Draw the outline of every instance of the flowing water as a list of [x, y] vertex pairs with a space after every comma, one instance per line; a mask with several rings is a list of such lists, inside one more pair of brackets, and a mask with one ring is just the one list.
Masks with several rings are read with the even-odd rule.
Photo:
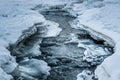
[[[78, 47], [79, 43], [80, 43], [83, 45], [87, 46], [93, 50], [98, 47], [103, 49], [107, 49], [109, 53], [108, 47], [107, 47], [102, 43], [93, 39], [86, 30], [80, 29], [75, 29], [71, 27], [70, 22], [75, 19], [75, 18], [65, 11], [61, 10], [47, 10], [45, 11], [39, 12], [48, 20], [50, 20], [58, 23], [60, 28], [62, 28], [62, 30], [58, 36], [54, 37], [48, 37], [44, 38], [39, 35], [42, 33], [38, 33], [38, 32], [33, 35], [22, 41], [15, 47], [11, 47], [11, 54], [12, 52], [17, 58], [17, 62], [21, 61], [24, 56], [28, 55], [32, 56], [34, 55], [30, 55], [31, 48], [32, 50], [34, 45], [35, 47], [37, 43], [38, 44], [40, 45], [40, 49], [41, 55], [33, 57], [31, 58], [34, 58], [46, 61], [51, 68], [50, 74], [47, 78], [46, 80], [72, 80], [76, 80], [76, 76], [84, 70], [90, 70], [94, 75], [94, 71], [97, 65], [101, 64], [101, 63], [104, 59], [97, 62], [96, 63], [98, 64], [92, 65], [88, 62], [83, 60], [84, 53], [86, 49], [85, 47]], [[27, 55], [20, 55], [20, 57], [18, 57], [20, 53], [25, 54]], [[110, 55], [104, 55], [106, 56], [101, 56], [105, 58]], [[40, 80], [44, 80], [46, 79], [38, 79]], [[14, 51], [12, 51], [13, 48]], [[17, 54], [17, 55], [14, 54], [18, 53]], [[100, 55], [99, 58], [101, 57]]]
[[[45, 38], [43, 39], [41, 45], [40, 43], [42, 55], [41, 59], [45, 60], [48, 64], [50, 67], [51, 65], [52, 70], [50, 71], [51, 73], [47, 80], [76, 80], [76, 78], [77, 74], [81, 72], [83, 70], [87, 69], [93, 72], [94, 72], [95, 69], [97, 65], [93, 65], [93, 66], [88, 63], [84, 61], [83, 60], [83, 59], [85, 48], [81, 47], [78, 47], [78, 42], [81, 41], [83, 45], [95, 45], [93, 46], [98, 47], [105, 48], [104, 45], [98, 42], [98, 44], [96, 44], [87, 32], [88, 31], [86, 31], [82, 29], [75, 29], [70, 26], [69, 22], [75, 19], [75, 17], [68, 15], [70, 14], [66, 12], [61, 10], [62, 11], [58, 10], [60, 11], [47, 11], [41, 12], [47, 20], [49, 20], [54, 21], [58, 23], [60, 28], [62, 28], [62, 30], [60, 34], [56, 37], [51, 37]], [[74, 37], [78, 39], [76, 41], [72, 41]]]

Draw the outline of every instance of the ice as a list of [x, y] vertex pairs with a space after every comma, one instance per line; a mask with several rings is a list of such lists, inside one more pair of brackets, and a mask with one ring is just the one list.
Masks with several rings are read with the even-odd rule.
[[[68, 11], [73, 15], [77, 17], [77, 19], [70, 25], [73, 25], [73, 27], [77, 28], [81, 27], [89, 31], [89, 32], [93, 38], [97, 40], [101, 39], [106, 41], [110, 46], [115, 47], [115, 53], [111, 56], [105, 59], [103, 63], [96, 69], [95, 74], [98, 76], [99, 80], [119, 80], [120, 72], [120, 66], [118, 63], [120, 59], [120, 12], [120, 1], [118, 0], [86, 0], [82, 3], [80, 3], [70, 4], [72, 2], [75, 2], [79, 0], [49, 0], [51, 1], [45, 0], [32, 0], [30, 1], [26, 0], [0, 0], [0, 67], [1, 65], [0, 72], [0, 80], [10, 80], [12, 77], [6, 73], [11, 73], [16, 68], [17, 64], [14, 57], [10, 55], [10, 52], [6, 49], [9, 45], [10, 44], [14, 44], [19, 38], [22, 34], [23, 30], [29, 29], [31, 27], [36, 23], [49, 23], [48, 28], [47, 26], [48, 31], [46, 37], [49, 37], [58, 35], [61, 30], [58, 26], [60, 26], [58, 24], [54, 22], [46, 21], [44, 17], [42, 15], [35, 11], [31, 10], [33, 8], [37, 5], [41, 4], [54, 5], [58, 5], [67, 3], [69, 4], [71, 5], [67, 5], [64, 9]], [[38, 47], [34, 47], [32, 51], [38, 52], [35, 50], [39, 48]], [[87, 50], [85, 54], [88, 54], [89, 50]], [[79, 44], [79, 46], [84, 46], [81, 44]], [[97, 51], [97, 52], [101, 53], [105, 53], [103, 52], [101, 52]]]
[[93, 80], [93, 76], [94, 76], [91, 71], [87, 70], [83, 70], [82, 72], [77, 75], [77, 80]]
[[92, 64], [90, 65], [96, 65], [101, 63], [104, 59], [105, 58], [101, 56], [109, 55], [107, 53], [103, 48], [99, 47], [97, 48], [92, 48], [94, 49], [91, 48], [87, 48], [84, 53], [83, 60], [88, 62]]
[[[39, 4], [41, 4], [43, 2], [47, 2], [43, 0], [42, 1], [40, 0], [36, 1], [36, 0], [29, 1], [25, 0], [11, 0], [7, 1], [3, 0], [0, 0], [0, 45], [1, 43], [0, 48], [0, 64], [1, 68], [0, 69], [3, 69], [3, 71], [1, 72], [12, 73], [17, 66], [17, 64], [14, 57], [10, 55], [10, 53], [8, 49], [6, 48], [10, 45], [8, 44], [13, 44], [17, 42], [21, 35], [23, 35], [23, 31], [28, 29], [34, 25], [36, 23], [44, 23], [46, 20], [45, 19], [39, 12], [31, 10], [31, 8], [33, 8]], [[38, 55], [37, 53], [39, 53], [38, 50], [39, 47], [35, 47], [30, 51], [33, 51]], [[53, 30], [49, 30], [48, 35], [54, 35], [55, 32], [55, 30], [53, 34], [51, 31]], [[54, 28], [57, 31], [61, 31], [56, 29], [59, 27], [55, 26], [56, 25], [55, 23]], [[0, 80], [4, 80], [4, 77], [6, 76], [2, 77], [1, 75]], [[28, 34], [23, 38], [30, 36], [32, 34]], [[8, 80], [10, 79], [8, 76]], [[5, 78], [5, 80], [7, 80], [7, 78]], [[47, 28], [50, 29], [50, 28], [51, 27]], [[29, 31], [32, 32], [32, 31], [33, 30]], [[53, 4], [52, 2], [51, 4]], [[22, 38], [21, 39], [22, 41]]]
[[[120, 69], [120, 65], [118, 63], [120, 59], [119, 52], [120, 54], [120, 25], [120, 14], [119, 16], [120, 11], [119, 6], [120, 8], [120, 1], [118, 0], [105, 0], [101, 2], [99, 5], [97, 1], [101, 1], [100, 0], [96, 0], [96, 2], [94, 3], [95, 0], [89, 0], [92, 1], [92, 4], [87, 3], [72, 5], [71, 11], [70, 12], [79, 17], [71, 24], [76, 28], [77, 28], [81, 27], [89, 31], [93, 38], [97, 40], [102, 39], [108, 43], [111, 47], [115, 47], [115, 53], [111, 56], [105, 59], [101, 65], [96, 69], [95, 74], [98, 76], [99, 80], [119, 80]], [[98, 7], [96, 7], [96, 4], [100, 6]]]
[[10, 73], [14, 71], [14, 70], [17, 66], [16, 59], [15, 61], [14, 57], [11, 56], [8, 50], [3, 47], [0, 47], [0, 65], [6, 73]]
[[21, 62], [20, 63], [19, 69], [22, 77], [24, 77], [26, 79], [34, 79], [39, 77], [48, 76], [50, 73], [49, 74], [50, 68], [45, 61], [41, 60], [33, 59], [28, 59], [26, 60], [25, 60]]
[[11, 80], [13, 77], [12, 76], [7, 74], [0, 68], [0, 80]]
[[46, 27], [48, 31], [47, 32], [45, 36], [43, 37], [54, 37], [58, 35], [60, 34], [58, 33], [60, 33], [62, 29], [60, 27], [59, 29], [59, 24], [55, 22], [51, 21], [46, 21], [45, 25], [46, 24], [48, 25]]

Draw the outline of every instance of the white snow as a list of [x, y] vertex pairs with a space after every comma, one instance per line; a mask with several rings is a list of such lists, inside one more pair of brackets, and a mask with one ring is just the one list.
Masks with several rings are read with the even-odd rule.
[[[78, 3], [67, 5], [65, 9], [69, 9], [67, 10], [71, 12], [70, 13], [78, 17], [71, 25], [72, 25], [77, 28], [82, 27], [88, 30], [94, 37], [94, 38], [98, 38], [100, 39], [105, 37], [105, 39], [111, 46], [115, 46], [115, 53], [111, 56], [105, 59], [103, 63], [99, 66], [97, 68], [95, 72], [96, 75], [98, 76], [99, 80], [119, 80], [120, 78], [120, 66], [119, 62], [120, 58], [120, 0], [103, 0], [105, 1], [99, 0], [85, 0], [84, 3]], [[56, 5], [74, 2], [79, 1], [77, 0], [29, 0], [31, 1], [25, 0], [0, 0], [0, 67], [1, 65], [0, 72], [0, 80], [10, 80], [11, 76], [6, 73], [11, 73], [15, 68], [17, 66], [17, 62], [16, 64], [14, 57], [11, 56], [9, 51], [5, 48], [11, 43], [15, 43], [22, 34], [22, 31], [25, 30], [34, 25], [34, 23], [38, 23], [40, 22], [45, 23], [46, 21], [44, 17], [42, 15], [35, 11], [31, 10], [31, 8], [33, 8], [37, 5], [39, 4]], [[49, 23], [51, 24], [49, 25], [54, 24], [56, 25], [52, 26], [48, 26], [48, 31], [47, 36], [55, 36], [55, 32], [58, 36], [58, 32], [62, 31], [61, 30], [60, 28], [58, 29], [59, 24], [52, 22]], [[93, 30], [97, 32], [93, 33]], [[103, 34], [107, 35], [105, 36], [101, 35]], [[52, 27], [53, 27], [55, 28], [53, 29]]]
[[[4, 72], [9, 73], [13, 72], [16, 67], [17, 67], [17, 63], [15, 61], [14, 57], [11, 56], [9, 51], [5, 48], [8, 47], [9, 43], [15, 43], [22, 33], [23, 30], [29, 28], [27, 27], [31, 27], [35, 22], [41, 22], [45, 21], [44, 17], [36, 12], [32, 11], [28, 9], [26, 9], [25, 5], [23, 6], [18, 6], [22, 4], [18, 2], [20, 1], [8, 0], [10, 1], [0, 0], [0, 45], [1, 43], [0, 48], [0, 65]], [[10, 80], [9, 76], [8, 75], [8, 80]], [[4, 80], [4, 78], [2, 79]], [[7, 80], [6, 78], [5, 80]]]
[[[31, 27], [36, 23], [46, 23], [47, 25], [47, 22], [44, 17], [40, 14], [39, 13], [39, 12], [31, 10], [31, 8], [33, 8], [39, 4], [44, 4], [42, 3], [52, 5], [59, 3], [57, 4], [63, 4], [62, 2], [58, 3], [57, 1], [59, 0], [44, 1], [46, 0], [30, 0], [32, 1], [24, 0], [0, 0], [0, 70], [3, 70], [1, 71], [0, 72], [4, 72], [5, 74], [6, 75], [2, 77], [2, 75], [0, 76], [0, 80], [6, 80], [10, 80], [9, 74], [8, 76], [6, 73], [10, 73], [14, 71], [14, 70], [17, 66], [17, 64], [14, 57], [10, 55], [10, 53], [7, 48], [6, 50], [6, 48], [10, 45], [8, 44], [14, 44], [19, 38], [22, 34], [23, 31]], [[48, 31], [47, 35], [49, 36], [53, 36], [58, 35], [61, 30], [62, 29], [58, 28], [58, 24], [53, 22], [49, 22], [49, 24], [48, 25], [50, 24], [51, 26], [48, 26], [48, 27]], [[37, 53], [40, 54], [37, 49], [39, 48], [37, 47], [33, 47], [36, 49], [32, 49]], [[53, 24], [54, 31], [52, 28], [51, 30], [51, 28]], [[4, 78], [5, 76], [5, 79]], [[7, 77], [9, 78], [6, 78]]]
[[59, 34], [62, 30], [63, 29], [59, 28], [59, 24], [55, 22], [47, 20], [45, 23], [46, 25], [47, 23], [47, 30], [48, 30], [46, 35], [43, 37], [50, 37], [59, 35]]
[[[105, 0], [101, 2], [99, 2], [101, 0], [99, 0], [95, 2], [95, 0], [87, 0], [89, 2], [84, 2], [83, 4], [76, 4], [72, 5], [71, 11], [70, 12], [78, 17], [72, 24], [75, 28], [77, 28], [81, 27], [86, 29], [90, 32], [93, 37], [97, 39], [97, 38], [101, 39], [102, 38], [110, 44], [110, 45], [115, 47], [115, 53], [111, 56], [105, 59], [103, 63], [99, 66], [97, 68], [95, 72], [96, 75], [98, 76], [99, 80], [120, 80], [120, 66], [119, 62], [120, 58], [120, 0]], [[92, 1], [92, 4], [90, 4], [89, 1]], [[97, 6], [96, 4], [97, 2]]]

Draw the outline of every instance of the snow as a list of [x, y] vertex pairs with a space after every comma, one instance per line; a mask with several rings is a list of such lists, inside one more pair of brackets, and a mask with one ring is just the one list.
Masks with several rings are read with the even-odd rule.
[[[120, 59], [120, 25], [120, 14], [119, 16], [120, 10], [120, 1], [118, 0], [105, 0], [100, 3], [99, 0], [94, 3], [95, 0], [89, 0], [91, 1], [93, 1], [92, 4], [89, 4], [89, 1], [88, 2], [85, 2], [81, 4], [78, 3], [78, 4], [71, 5], [68, 7], [72, 6], [71, 11], [70, 10], [71, 14], [78, 16], [77, 17], [73, 24], [72, 22], [73, 27], [77, 28], [81, 27], [89, 31], [89, 32], [92, 36], [93, 37], [97, 39], [104, 39], [110, 46], [115, 47], [115, 53], [111, 56], [105, 59], [103, 63], [99, 66], [97, 68], [95, 71], [95, 74], [98, 76], [99, 80], [119, 80], [120, 74], [120, 66], [118, 62]], [[98, 4], [100, 6], [97, 6]], [[97, 2], [97, 5], [96, 4]]]
[[[30, 10], [26, 10], [23, 5], [22, 7], [15, 5], [19, 3], [17, 3], [11, 0], [8, 1], [0, 0], [0, 45], [1, 43], [0, 48], [0, 65], [4, 72], [9, 73], [13, 72], [14, 70], [17, 66], [17, 64], [14, 58], [14, 57], [11, 56], [9, 51], [5, 48], [11, 43], [15, 43], [22, 33], [23, 30], [29, 28], [27, 27], [31, 27], [35, 22], [41, 22], [45, 21], [44, 17], [41, 15], [37, 13]], [[8, 80], [9, 80], [9, 76], [8, 75]]]
[[[19, 40], [22, 34], [23, 36], [23, 31], [28, 29], [34, 25], [36, 23], [46, 23], [46, 25], [48, 21], [45, 20], [44, 16], [42, 16], [39, 12], [31, 10], [31, 8], [33, 8], [39, 4], [48, 4], [48, 2], [50, 1], [40, 0], [30, 0], [32, 1], [24, 0], [0, 0], [0, 64], [1, 68], [0, 66], [1, 73], [0, 74], [2, 74], [2, 71], [5, 75], [6, 76], [1, 75], [0, 78], [0, 80], [10, 80], [10, 76], [6, 74], [9, 73], [13, 72], [15, 68], [16, 68], [18, 64], [16, 62], [14, 57], [10, 55], [10, 53], [7, 48], [10, 45], [8, 44], [13, 44], [17, 42], [18, 40], [18, 38]], [[58, 24], [53, 22], [49, 22], [50, 26], [48, 26], [48, 31], [47, 36], [53, 36], [58, 35], [61, 30], [62, 29], [58, 28]], [[35, 54], [41, 54], [38, 52], [38, 48], [40, 47], [36, 46], [38, 47], [34, 47], [31, 52], [34, 51], [37, 53]], [[53, 1], [57, 3], [60, 4], [62, 3], [63, 4], [62, 2], [58, 3], [58, 2], [54, 0], [50, 0], [52, 1], [49, 5], [54, 5]], [[52, 27], [53, 24], [54, 30], [50, 27]]]
[[101, 57], [100, 59], [97, 57], [104, 55], [109, 55], [105, 52], [106, 51], [102, 49], [104, 48], [98, 47], [93, 49], [89, 48], [88, 48], [85, 50], [83, 60], [87, 61], [88, 62], [95, 63], [99, 63], [97, 62], [101, 60], [101, 62], [103, 58]]
[[86, 0], [82, 3], [78, 3], [70, 4], [72, 2], [77, 2], [78, 0], [32, 0], [31, 1], [25, 0], [0, 0], [0, 67], [1, 65], [0, 72], [0, 80], [10, 80], [12, 77], [6, 73], [11, 73], [17, 66], [17, 64], [14, 57], [10, 55], [10, 52], [5, 48], [10, 44], [12, 44], [16, 42], [22, 34], [23, 30], [25, 30], [31, 27], [36, 23], [48, 23], [47, 30], [48, 28], [47, 36], [45, 37], [49, 37], [58, 35], [61, 30], [58, 26], [59, 26], [57, 23], [49, 21], [46, 21], [44, 17], [36, 11], [30, 10], [33, 8], [37, 5], [39, 4], [54, 5], [66, 4], [66, 3], [71, 5], [67, 5], [64, 9], [67, 10], [73, 15], [77, 16], [77, 19], [70, 25], [73, 25], [73, 27], [77, 28], [81, 27], [89, 31], [90, 34], [96, 39], [103, 39], [110, 45], [114, 47], [115, 47], [115, 53], [111, 56], [105, 59], [103, 63], [99, 66], [97, 68], [95, 72], [96, 75], [98, 76], [99, 80], [119, 80], [120, 74], [120, 64], [118, 64], [118, 62], [120, 59], [120, 14], [119, 16], [120, 10], [120, 0]]
[[5, 73], [10, 73], [16, 68], [17, 64], [15, 61], [14, 57], [11, 56], [9, 51], [4, 47], [0, 47], [0, 65], [3, 69], [3, 70], [7, 72]]
[[45, 24], [43, 25], [47, 24], [47, 30], [48, 30], [45, 36], [43, 37], [53, 37], [59, 35], [59, 34], [62, 30], [63, 29], [59, 28], [59, 24], [55, 22], [47, 20]]
[[[105, 49], [101, 47], [98, 45], [93, 45], [95, 44], [91, 41], [87, 39], [85, 40], [79, 40], [77, 36], [75, 34], [71, 34], [71, 38], [73, 39], [67, 42], [76, 42], [79, 44], [76, 46], [81, 47], [85, 49], [83, 59], [83, 61], [87, 61], [88, 62], [92, 65], [97, 65], [101, 63], [104, 59], [104, 57], [102, 57], [110, 54], [112, 53], [108, 53], [110, 52], [105, 48]], [[92, 42], [88, 45], [89, 44], [83, 44], [88, 42]], [[73, 54], [72, 56], [74, 56]]]

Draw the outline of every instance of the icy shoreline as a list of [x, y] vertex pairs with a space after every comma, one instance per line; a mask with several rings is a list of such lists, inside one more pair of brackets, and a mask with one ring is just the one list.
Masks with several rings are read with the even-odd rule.
[[[78, 17], [76, 21], [75, 22], [75, 27], [78, 26], [77, 28], [81, 27], [85, 28], [84, 26], [90, 27], [86, 29], [90, 32], [90, 34], [96, 39], [101, 39], [101, 38], [107, 42], [107, 44], [113, 46], [111, 47], [115, 47], [115, 53], [111, 56], [105, 59], [103, 63], [96, 69], [95, 74], [98, 76], [99, 80], [119, 80], [119, 76], [120, 72], [119, 69], [120, 65], [118, 64], [119, 58], [120, 46], [120, 39], [119, 28], [120, 30], [119, 23], [119, 15], [118, 15], [120, 11], [119, 8], [119, 0], [113, 1], [115, 0], [107, 0], [104, 2], [97, 1], [95, 2], [91, 0], [87, 2], [89, 3], [84, 3], [83, 4], [79, 3], [77, 5], [77, 3], [72, 5], [71, 14], [72, 14]], [[27, 0], [21, 1], [13, 1], [15, 0], [6, 1], [2, 0], [4, 1], [0, 1], [0, 11], [1, 9], [0, 16], [0, 43], [1, 41], [0, 50], [0, 66], [2, 66], [0, 74], [1, 80], [9, 80], [13, 77], [8, 74], [14, 71], [18, 64], [16, 62], [13, 56], [11, 56], [9, 51], [5, 48], [9, 46], [9, 44], [14, 44], [19, 38], [22, 34], [22, 31], [27, 29], [32, 26], [36, 23], [45, 23], [46, 21], [43, 16], [38, 13], [38, 12], [31, 10], [29, 10], [37, 5], [42, 3], [42, 1], [37, 1], [32, 0], [31, 2], [27, 2]], [[55, 3], [50, 3], [51, 5], [60, 4], [65, 4], [69, 1], [66, 0], [66, 2], [62, 1], [60, 3], [56, 0], [53, 0], [50, 2], [55, 1]], [[58, 28], [58, 24], [54, 23], [56, 24], [55, 26], [56, 30]], [[52, 22], [48, 21], [49, 25], [50, 25], [55, 22]], [[36, 31], [36, 27], [32, 31], [34, 35], [34, 31]], [[48, 4], [47, 1], [43, 1], [45, 3], [43, 4]], [[101, 34], [105, 34], [107, 36], [101, 36]], [[94, 33], [97, 35], [94, 35], [93, 31], [98, 31]], [[71, 9], [71, 5], [69, 5], [66, 7], [70, 7]], [[115, 29], [114, 30], [114, 25], [117, 28]], [[116, 16], [113, 20], [114, 15], [116, 15]], [[51, 32], [48, 32], [48, 34], [51, 34]], [[51, 29], [51, 27], [47, 27], [50, 29]], [[87, 5], [90, 3], [91, 5]], [[27, 36], [30, 36], [28, 35], [24, 34]], [[51, 36], [55, 36], [54, 34]], [[107, 17], [105, 16], [110, 15]], [[60, 30], [59, 28], [58, 33]], [[103, 12], [103, 14], [100, 13]], [[5, 5], [8, 4], [10, 5]], [[102, 15], [102, 19], [101, 17]], [[113, 21], [113, 25], [112, 23]], [[100, 36], [99, 34], [100, 32]]]
[[[120, 66], [118, 63], [120, 56], [119, 57], [120, 49], [120, 36], [119, 32], [120, 29], [119, 25], [120, 20], [119, 17], [120, 9], [117, 7], [120, 7], [120, 3], [119, 0], [113, 0], [97, 1], [91, 0], [90, 2], [86, 2], [81, 4], [75, 4], [67, 6], [65, 9], [68, 8], [68, 11], [72, 12], [70, 13], [78, 17], [74, 23], [73, 24], [75, 28], [83, 27], [83, 29], [85, 25], [86, 26], [90, 29], [87, 29], [92, 33], [93, 37], [94, 35], [98, 37], [105, 37], [98, 34], [95, 35], [93, 32], [94, 31], [96, 31], [101, 34], [104, 34], [110, 38], [105, 38], [105, 39], [110, 45], [114, 47], [115, 51], [115, 53], [111, 56], [105, 59], [101, 65], [96, 68], [95, 74], [98, 76], [99, 80], [119, 80], [120, 72], [119, 68]], [[73, 7], [68, 7], [71, 6]], [[92, 29], [93, 30], [89, 30], [91, 29]]]
[[[42, 1], [37, 1], [37, 2], [33, 0], [34, 1], [28, 2], [26, 1], [28, 0], [20, 1], [16, 1], [12, 0], [8, 1], [1, 0], [0, 3], [0, 11], [1, 9], [0, 16], [0, 41], [1, 45], [0, 46], [0, 70], [1, 68], [0, 75], [0, 80], [11, 80], [13, 78], [10, 74], [14, 75], [14, 73], [18, 65], [16, 62], [15, 57], [11, 56], [10, 51], [6, 48], [9, 47], [9, 44], [19, 44], [19, 42], [32, 35], [37, 31], [37, 28], [33, 26], [35, 25], [33, 24], [40, 23], [45, 26], [46, 26], [46, 30], [47, 30], [45, 34], [46, 38], [48, 36], [54, 36], [58, 35], [61, 30], [58, 26], [60, 26], [57, 23], [45, 20], [45, 18], [37, 12], [30, 9], [37, 5], [42, 3], [40, 2]], [[36, 64], [35, 62], [35, 64], [41, 66], [41, 69], [42, 69], [44, 64], [44, 68], [45, 66], [43, 73], [45, 72], [46, 75], [45, 69], [47, 71], [47, 75], [49, 70], [50, 70], [46, 63], [44, 61], [40, 61], [38, 60], [38, 63]], [[40, 52], [36, 51], [38, 50], [36, 49], [40, 47], [38, 47], [37, 46], [33, 49], [36, 53], [34, 54], [37, 55], [39, 54], [35, 54]], [[33, 61], [27, 60], [30, 61], [29, 65], [31, 65], [34, 64], [34, 61], [36, 62], [37, 60], [33, 60]], [[51, 28], [51, 25], [54, 24], [54, 29]], [[54, 31], [54, 34], [51, 34], [51, 31]], [[43, 72], [42, 71], [42, 70], [39, 71]], [[43, 2], [45, 2], [44, 0]], [[30, 67], [32, 66], [28, 66]]]

